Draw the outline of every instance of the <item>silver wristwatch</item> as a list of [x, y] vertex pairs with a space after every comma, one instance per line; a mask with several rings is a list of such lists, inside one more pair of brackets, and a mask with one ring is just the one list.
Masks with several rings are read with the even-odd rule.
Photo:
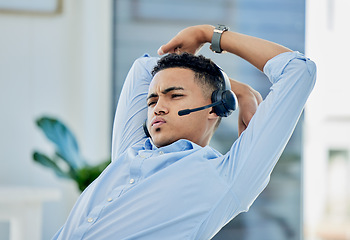
[[223, 25], [218, 25], [214, 30], [214, 31], [212, 38], [211, 45], [211, 50], [215, 52], [216, 53], [221, 53], [222, 51], [221, 46], [220, 48], [220, 43], [221, 37], [223, 32], [230, 30], [229, 29], [227, 26]]

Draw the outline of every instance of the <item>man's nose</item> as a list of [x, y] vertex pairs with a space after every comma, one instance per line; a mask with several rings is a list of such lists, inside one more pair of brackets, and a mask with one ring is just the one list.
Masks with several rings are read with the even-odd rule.
[[153, 110], [155, 115], [160, 115], [167, 114], [169, 111], [167, 106], [165, 102], [160, 100], [158, 100], [156, 105]]

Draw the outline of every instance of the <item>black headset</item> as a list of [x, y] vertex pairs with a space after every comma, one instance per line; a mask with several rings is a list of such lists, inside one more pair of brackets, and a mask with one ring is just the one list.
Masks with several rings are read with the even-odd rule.
[[212, 93], [211, 98], [212, 104], [210, 105], [214, 105], [213, 110], [218, 116], [223, 117], [228, 117], [235, 109], [236, 111], [237, 105], [238, 103], [237, 98], [233, 91], [231, 90], [231, 86], [229, 78], [225, 72], [219, 67], [218, 67], [224, 80], [224, 84], [223, 89], [225, 90], [216, 90]]
[[[224, 81], [223, 87], [224, 88], [213, 91], [211, 98], [212, 104], [207, 105], [205, 106], [192, 109], [185, 109], [178, 112], [178, 115], [181, 116], [189, 114], [192, 112], [198, 111], [212, 107], [213, 107], [213, 112], [214, 112], [220, 117], [228, 117], [237, 107], [237, 98], [233, 91], [231, 89], [230, 81], [227, 75], [220, 67], [216, 65], [219, 69], [221, 74]], [[143, 129], [147, 137], [151, 137], [148, 130], [147, 125], [147, 119], [146, 119], [143, 125]]]

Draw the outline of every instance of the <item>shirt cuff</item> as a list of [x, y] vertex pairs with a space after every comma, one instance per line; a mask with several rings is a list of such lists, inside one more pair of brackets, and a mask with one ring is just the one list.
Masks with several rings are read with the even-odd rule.
[[285, 52], [278, 55], [269, 60], [265, 65], [263, 69], [264, 72], [267, 76], [272, 84], [276, 83], [279, 79], [279, 78], [282, 74], [285, 68], [289, 63], [290, 62], [295, 59], [301, 59], [299, 60], [309, 61], [309, 59], [307, 58], [301, 53], [297, 51], [292, 51], [294, 52]]

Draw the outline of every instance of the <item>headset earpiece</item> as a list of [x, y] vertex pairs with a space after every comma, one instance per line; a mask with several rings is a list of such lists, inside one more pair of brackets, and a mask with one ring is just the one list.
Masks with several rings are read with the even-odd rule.
[[220, 102], [222, 103], [215, 106], [213, 108], [214, 112], [219, 116], [222, 117], [226, 117], [230, 115], [237, 107], [237, 98], [233, 91], [232, 92], [231, 87], [228, 76], [227, 77], [226, 73], [219, 67], [221, 73], [224, 80], [224, 88], [222, 88], [226, 90], [216, 90], [213, 92], [211, 97], [212, 103], [221, 101]]
[[211, 101], [214, 102], [221, 101], [221, 104], [218, 105], [213, 107], [214, 112], [219, 116], [222, 117], [226, 117], [228, 116], [236, 109], [237, 101], [235, 94], [230, 90], [217, 90], [212, 93]]

